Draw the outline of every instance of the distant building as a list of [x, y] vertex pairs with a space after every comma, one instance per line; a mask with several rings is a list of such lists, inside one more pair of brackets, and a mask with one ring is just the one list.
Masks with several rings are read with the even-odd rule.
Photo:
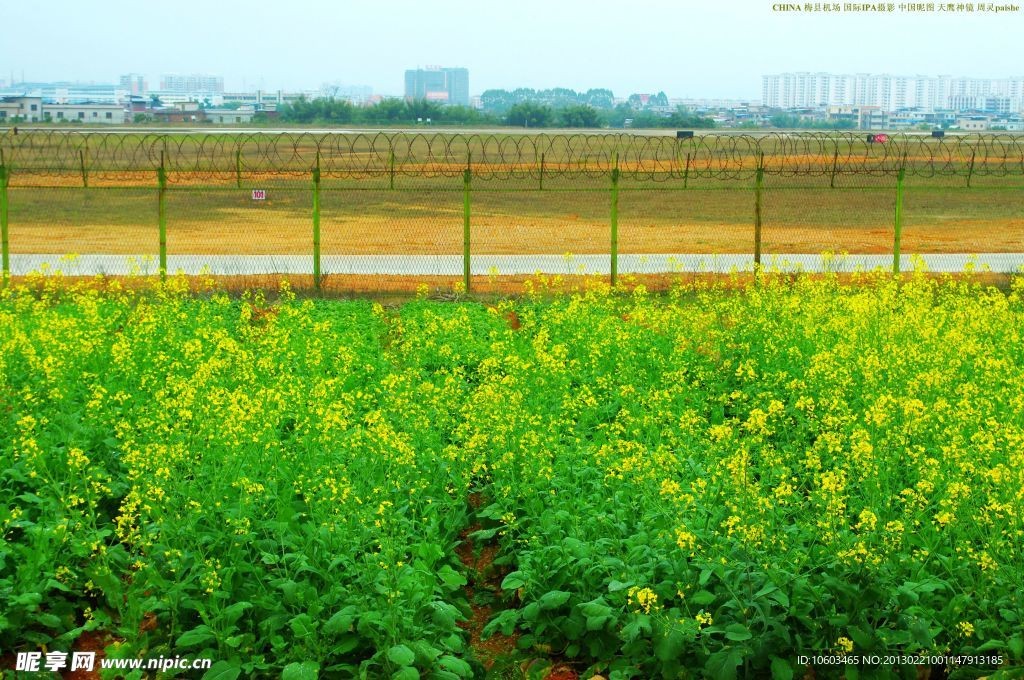
[[161, 77], [160, 90], [168, 93], [207, 94], [220, 94], [224, 92], [224, 77], [200, 74], [184, 75], [168, 74]]
[[22, 96], [39, 97], [49, 102], [62, 103], [87, 103], [85, 102], [114, 104], [122, 102], [128, 94], [116, 84], [104, 84], [60, 82], [45, 83], [41, 82], [22, 82], [13, 87], [0, 92], [0, 96]]
[[0, 100], [0, 124], [16, 120], [27, 122], [40, 122], [43, 118], [43, 110], [42, 98], [29, 96], [2, 96]]
[[325, 83], [316, 94], [317, 97], [321, 97], [338, 100], [344, 100], [356, 105], [363, 105], [367, 103], [373, 95], [373, 91], [370, 86], [360, 85], [347, 85], [336, 83]]
[[888, 113], [877, 106], [838, 106], [834, 105], [827, 108], [827, 120], [834, 122], [845, 121], [852, 122], [855, 127], [861, 130], [884, 129], [889, 126]]
[[128, 95], [140, 96], [145, 95], [148, 90], [144, 76], [137, 74], [127, 74], [120, 77], [120, 89], [125, 91]]
[[246, 124], [251, 122], [257, 110], [252, 106], [242, 106], [237, 109], [206, 109], [205, 112], [206, 119], [216, 124]]
[[96, 124], [109, 125], [124, 124], [127, 120], [128, 112], [124, 105], [115, 104], [90, 103], [86, 104], [43, 104], [43, 120], [51, 122], [73, 122], [92, 125]]
[[444, 68], [436, 66], [431, 66], [423, 69], [407, 70], [405, 74], [405, 96], [407, 100], [421, 99], [454, 105], [469, 106], [470, 102], [469, 91], [469, 79], [468, 68]]
[[989, 130], [992, 126], [990, 119], [982, 116], [973, 116], [957, 119], [957, 127], [961, 130], [965, 131], [978, 132]]
[[971, 110], [978, 108], [977, 102], [991, 99], [1001, 113], [1024, 111], [1024, 76], [998, 79], [956, 78], [947, 75], [933, 76], [920, 75], [906, 76], [883, 74], [834, 74], [822, 72], [794, 72], [762, 76], [762, 101], [766, 106], [783, 109], [830, 106], [875, 106], [887, 112], [913, 108], [936, 110], [940, 109]]
[[251, 105], [255, 111], [273, 111], [282, 105], [293, 103], [303, 98], [312, 100], [315, 96], [306, 92], [286, 92], [281, 90], [271, 91], [258, 90], [254, 92], [245, 92], [223, 93], [220, 97], [213, 97], [213, 103], [218, 106], [229, 104]]

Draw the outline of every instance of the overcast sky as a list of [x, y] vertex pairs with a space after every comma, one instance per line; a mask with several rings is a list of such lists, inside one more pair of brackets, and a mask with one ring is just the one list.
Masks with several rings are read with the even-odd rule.
[[893, 13], [869, 15], [775, 12], [772, 0], [617, 0], [393, 0], [386, 2], [335, 0], [215, 0], [206, 3], [144, 2], [137, 0], [4, 2], [0, 32], [0, 80], [50, 80], [115, 82], [121, 73], [141, 72], [156, 89], [160, 73], [206, 73], [224, 76], [227, 88], [314, 89], [326, 82], [371, 86], [379, 94], [402, 94], [404, 69], [426, 65], [467, 66], [472, 95], [489, 88], [610, 87], [618, 96], [663, 90], [670, 96], [759, 98], [762, 74], [789, 71], [873, 72], [989, 77], [1024, 76], [1024, 61], [1019, 50], [1024, 13]]

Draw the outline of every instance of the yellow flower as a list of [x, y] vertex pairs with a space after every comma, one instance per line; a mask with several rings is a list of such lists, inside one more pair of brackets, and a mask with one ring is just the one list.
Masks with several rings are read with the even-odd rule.
[[629, 589], [628, 594], [628, 598], [631, 604], [635, 607], [634, 612], [638, 613], [642, 612], [648, 615], [651, 611], [652, 607], [656, 608], [658, 600], [657, 594], [651, 589], [647, 587], [641, 588], [634, 586]]
[[836, 644], [840, 654], [847, 654], [853, 651], [854, 647], [854, 643], [848, 638], [844, 636], [838, 638]]

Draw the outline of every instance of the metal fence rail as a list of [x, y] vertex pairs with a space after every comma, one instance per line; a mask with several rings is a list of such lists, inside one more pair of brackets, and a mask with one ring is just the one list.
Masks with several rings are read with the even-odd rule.
[[437, 177], [459, 177], [468, 164], [477, 179], [522, 179], [598, 177], [617, 167], [625, 180], [668, 181], [684, 176], [738, 180], [752, 179], [759, 170], [769, 175], [799, 176], [824, 175], [894, 176], [901, 170], [911, 177], [1024, 175], [1024, 136], [1008, 134], [971, 134], [936, 138], [920, 134], [890, 134], [884, 143], [869, 143], [867, 134], [827, 132], [775, 133], [760, 135], [699, 135], [689, 138], [619, 134], [534, 134], [284, 133], [166, 133], [80, 132], [61, 130], [7, 132], [0, 137], [0, 162], [18, 170], [18, 174], [40, 178], [65, 177], [131, 179], [161, 167], [175, 180], [233, 179], [264, 175], [303, 176], [318, 166], [324, 178]]
[[79, 254], [82, 274], [123, 271], [117, 259], [152, 257], [154, 273], [201, 270], [308, 274], [317, 291], [325, 278], [358, 271], [375, 276], [459, 276], [468, 290], [481, 272], [519, 274], [530, 268], [574, 272], [581, 266], [617, 279], [620, 273], [720, 267], [723, 262], [756, 269], [781, 258], [806, 267], [826, 268], [822, 251], [853, 253], [865, 267], [885, 258], [895, 272], [907, 267], [906, 252], [926, 254], [938, 269], [960, 266], [971, 252], [1005, 271], [1024, 263], [1024, 136], [1000, 134], [949, 136], [891, 135], [881, 143], [859, 133], [776, 133], [761, 135], [700, 135], [690, 138], [612, 134], [559, 134], [255, 133], [235, 134], [90, 132], [67, 130], [8, 131], [0, 136], [0, 199], [4, 280], [69, 253]]

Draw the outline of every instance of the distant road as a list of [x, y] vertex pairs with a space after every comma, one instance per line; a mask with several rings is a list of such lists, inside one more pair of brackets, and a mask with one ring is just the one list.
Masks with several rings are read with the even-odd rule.
[[[323, 255], [322, 273], [342, 275], [458, 276], [462, 274], [463, 259], [461, 254], [439, 255]], [[273, 274], [312, 274], [312, 257], [292, 255], [272, 256], [235, 255], [172, 255], [168, 257], [168, 271], [193, 275], [204, 274], [239, 276]], [[610, 255], [537, 255], [473, 255], [472, 275], [593, 274], [607, 275], [610, 271]], [[56, 254], [13, 254], [10, 258], [12, 275], [20, 276], [35, 271], [62, 271], [65, 275], [92, 276], [97, 274], [126, 275], [134, 270], [146, 274], [157, 273], [157, 264], [153, 255], [81, 255], [73, 263]], [[753, 270], [753, 257], [748, 254], [625, 254], [619, 256], [618, 271], [623, 274], [704, 273], [724, 273]], [[850, 255], [832, 258], [808, 254], [766, 255], [762, 259], [764, 267], [789, 272], [848, 272], [892, 269], [892, 255]], [[935, 254], [919, 256], [929, 272], [962, 272], [970, 268], [1001, 273], [1014, 273], [1024, 268], [1024, 253], [986, 253], [977, 255], [955, 254]], [[901, 257], [901, 270], [912, 271], [915, 259], [910, 255]]]

